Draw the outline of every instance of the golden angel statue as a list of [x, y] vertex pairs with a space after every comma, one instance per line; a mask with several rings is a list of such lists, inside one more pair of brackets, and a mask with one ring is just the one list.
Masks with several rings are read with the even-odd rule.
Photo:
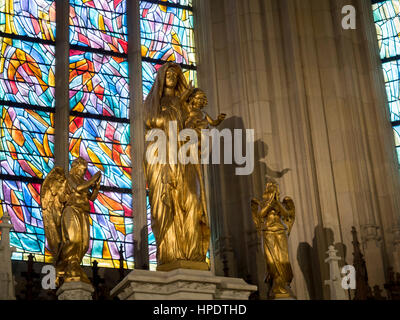
[[252, 216], [257, 229], [262, 238], [263, 249], [266, 261], [267, 271], [267, 275], [266, 282], [269, 284], [272, 291], [272, 297], [277, 298], [285, 298], [290, 297], [289, 289], [293, 276], [292, 269], [290, 264], [288, 250], [288, 240], [295, 218], [295, 208], [293, 200], [286, 196], [281, 203], [278, 183], [273, 182], [267, 183], [261, 201], [252, 198], [251, 203]]
[[49, 250], [53, 257], [57, 272], [57, 284], [62, 277], [65, 282], [79, 281], [90, 283], [89, 279], [80, 266], [81, 262], [89, 247], [90, 227], [89, 219], [90, 205], [89, 201], [95, 201], [100, 188], [101, 172], [97, 172], [90, 180], [83, 179], [87, 169], [87, 163], [83, 158], [79, 158], [73, 161], [69, 174], [67, 176], [61, 167], [55, 167], [48, 175], [44, 181], [41, 191], [41, 202], [45, 234], [47, 241]]

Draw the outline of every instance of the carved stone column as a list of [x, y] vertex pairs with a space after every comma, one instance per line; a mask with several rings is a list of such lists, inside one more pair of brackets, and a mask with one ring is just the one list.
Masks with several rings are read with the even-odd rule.
[[0, 224], [1, 239], [0, 242], [0, 300], [15, 300], [14, 278], [12, 273], [11, 256], [14, 249], [13, 247], [10, 247], [10, 243], [9, 232], [12, 227], [11, 220], [9, 216], [7, 211], [5, 211], [0, 219], [3, 221]]
[[362, 238], [364, 253], [365, 258], [369, 277], [369, 283], [372, 288], [377, 285], [382, 289], [385, 282], [385, 267], [382, 252], [382, 247], [383, 245], [381, 236], [379, 234], [379, 227], [375, 225], [363, 225], [362, 228]]
[[54, 147], [55, 165], [61, 167], [67, 172], [69, 168], [69, 114], [70, 110], [69, 101], [69, 46], [69, 2], [64, 0], [56, 0], [56, 22], [57, 26], [56, 45], [56, 64], [55, 68], [56, 76], [55, 78], [56, 82], [55, 90], [56, 102], [55, 125], [55, 142]]
[[393, 270], [396, 272], [400, 272], [400, 228], [396, 226], [396, 227], [393, 228]]
[[140, 41], [139, 8], [139, 0], [127, 1], [127, 10], [131, 19], [128, 20], [128, 40], [129, 44], [128, 51], [129, 73], [129, 78], [130, 102], [129, 106], [130, 110], [130, 132], [132, 147], [131, 157], [132, 161], [132, 188], [133, 202], [134, 224], [134, 250], [135, 268], [140, 269], [148, 269], [149, 265], [148, 242], [147, 216], [146, 195], [146, 186], [143, 167], [144, 140], [143, 103], [141, 53]]

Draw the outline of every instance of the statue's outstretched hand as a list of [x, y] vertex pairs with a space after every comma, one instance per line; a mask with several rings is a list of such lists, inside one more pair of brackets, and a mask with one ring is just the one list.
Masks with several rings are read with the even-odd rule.
[[226, 114], [224, 113], [222, 113], [218, 116], [218, 120], [221, 122], [225, 120], [226, 116]]
[[96, 171], [96, 175], [95, 173], [89, 181], [90, 185], [91, 186], [97, 186], [95, 185], [100, 184], [101, 178], [101, 173], [99, 170], [97, 173]]

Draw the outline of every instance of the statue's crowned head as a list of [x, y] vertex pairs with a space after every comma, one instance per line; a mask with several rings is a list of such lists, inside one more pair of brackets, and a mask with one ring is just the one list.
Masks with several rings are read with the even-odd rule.
[[83, 177], [86, 171], [88, 166], [87, 161], [80, 157], [77, 158], [77, 159], [72, 162], [71, 169], [70, 173], [73, 175], [77, 175], [81, 177]]

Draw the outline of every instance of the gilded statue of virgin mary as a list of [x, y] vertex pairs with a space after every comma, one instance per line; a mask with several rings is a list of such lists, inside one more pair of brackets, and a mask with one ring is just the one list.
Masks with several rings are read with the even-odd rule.
[[[204, 196], [204, 186], [202, 173], [197, 164], [182, 164], [169, 158], [171, 154], [166, 154], [166, 163], [152, 163], [148, 158], [144, 160], [146, 178], [149, 189], [149, 197], [151, 209], [151, 223], [157, 246], [157, 258], [158, 264], [157, 271], [167, 271], [180, 268], [207, 270], [206, 255], [209, 247], [210, 237], [209, 226]], [[166, 150], [169, 150], [170, 143], [177, 143], [178, 151], [183, 142], [176, 142], [176, 137], [171, 137], [169, 128], [172, 122], [176, 125], [178, 134], [184, 128], [187, 115], [185, 98], [192, 89], [188, 85], [179, 65], [172, 63], [166, 63], [159, 70], [154, 84], [145, 102], [145, 118], [146, 134], [155, 129], [162, 130], [166, 137]]]

